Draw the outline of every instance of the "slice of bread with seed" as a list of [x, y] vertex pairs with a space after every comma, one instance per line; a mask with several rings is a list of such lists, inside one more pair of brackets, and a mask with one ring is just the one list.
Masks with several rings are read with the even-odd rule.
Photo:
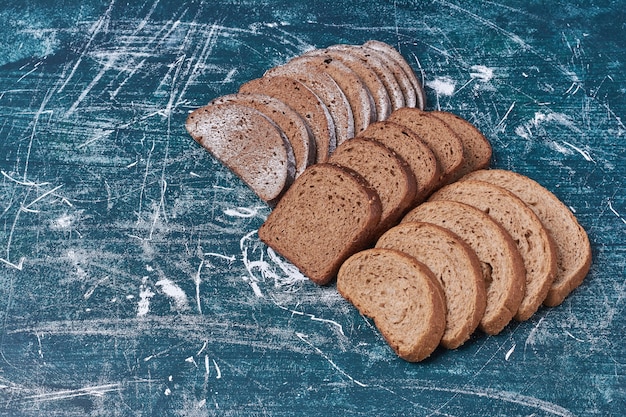
[[479, 131], [477, 127], [465, 119], [452, 113], [444, 111], [431, 111], [430, 114], [445, 122], [460, 138], [463, 146], [465, 160], [463, 166], [457, 174], [458, 178], [472, 171], [487, 168], [490, 164], [492, 153], [492, 149], [491, 145], [484, 135]]
[[316, 150], [314, 138], [308, 126], [299, 114], [289, 106], [280, 100], [263, 94], [258, 94], [236, 93], [219, 97], [210, 102], [210, 104], [231, 103], [238, 103], [242, 105], [252, 107], [260, 111], [270, 118], [284, 132], [292, 147], [295, 159], [296, 167], [296, 176], [300, 175], [306, 167], [314, 163], [316, 156]]
[[295, 176], [295, 158], [290, 144], [287, 138], [277, 125], [264, 114], [254, 108], [234, 103], [224, 103], [204, 106], [192, 112], [186, 120], [186, 129], [193, 138], [239, 177], [262, 199], [272, 206], [292, 183]]
[[437, 186], [441, 175], [441, 169], [433, 152], [418, 136], [408, 129], [396, 123], [387, 120], [373, 123], [357, 137], [371, 138], [380, 142], [398, 154], [410, 167], [416, 179], [416, 192], [413, 201], [413, 205], [423, 202]]
[[396, 153], [381, 143], [374, 140], [363, 138], [355, 138], [340, 145], [329, 159], [329, 162], [350, 168], [359, 173], [378, 192], [382, 205], [382, 211], [380, 223], [374, 232], [374, 237], [396, 224], [412, 203], [416, 188], [416, 180], [407, 163], [400, 158]]
[[520, 199], [502, 187], [482, 181], [466, 179], [443, 187], [430, 197], [430, 201], [439, 200], [453, 200], [471, 205], [485, 212], [503, 227], [511, 236], [516, 243], [522, 257], [526, 271], [526, 278], [525, 295], [515, 315], [515, 319], [521, 321], [526, 320], [534, 314], [544, 301], [556, 275], [557, 266], [555, 245], [552, 239], [539, 219], [531, 209]]
[[401, 53], [391, 45], [381, 41], [375, 40], [370, 40], [364, 43], [364, 46], [375, 49], [387, 54], [390, 58], [395, 60], [403, 69], [411, 82], [416, 93], [417, 102], [415, 107], [424, 110], [426, 106], [426, 95], [422, 83], [418, 80], [416, 75], [411, 67]]
[[445, 308], [443, 291], [435, 276], [427, 267], [410, 256], [396, 250], [384, 249], [367, 249], [350, 257], [340, 268], [337, 280], [337, 288], [340, 294], [357, 308], [361, 314], [371, 318], [389, 345], [399, 357], [411, 362], [421, 361], [430, 356], [437, 347], [445, 329]]
[[442, 121], [429, 114], [430, 112], [422, 111], [416, 108], [403, 108], [393, 112], [388, 119], [409, 129], [419, 136], [432, 150], [437, 158], [442, 170], [442, 177], [439, 184], [446, 184], [453, 181], [458, 177], [458, 173], [464, 164], [464, 155], [462, 143], [459, 137]]
[[439, 280], [445, 293], [447, 315], [446, 320], [446, 326], [440, 345], [451, 350], [457, 348], [467, 341], [478, 326], [484, 314], [486, 306], [486, 292], [480, 262], [475, 252], [460, 237], [449, 230], [431, 223], [419, 222], [403, 222], [384, 233], [377, 241], [376, 247], [398, 250], [412, 256], [427, 266]]
[[524, 175], [506, 170], [494, 169], [490, 170], [479, 170], [463, 178], [485, 181], [501, 186], [512, 192], [528, 205], [539, 218], [554, 240], [557, 251], [557, 273], [544, 301], [546, 306], [555, 306], [561, 304], [567, 295], [581, 284], [590, 269], [592, 258], [590, 243], [587, 234], [569, 208], [551, 192], [534, 180]]
[[432, 223], [448, 229], [457, 235], [467, 243], [477, 255], [480, 261], [487, 293], [485, 312], [480, 322], [479, 328], [486, 333], [492, 335], [499, 334], [511, 320], [518, 309], [525, 292], [525, 271], [523, 261], [515, 243], [509, 234], [487, 214], [472, 206], [454, 201], [441, 200], [439, 201], [428, 201], [416, 207], [404, 216], [402, 222], [418, 221]]
[[350, 169], [327, 163], [322, 163], [311, 166], [298, 178], [284, 195], [259, 229], [258, 234], [261, 240], [293, 264], [305, 275], [314, 282], [321, 285], [327, 284], [334, 279], [339, 268], [345, 259], [371, 243], [371, 232], [379, 223], [382, 210], [379, 196], [360, 175]]
[[327, 160], [329, 155], [336, 147], [336, 139], [334, 122], [326, 106], [306, 85], [294, 78], [282, 76], [275, 76], [271, 77], [263, 77], [251, 80], [240, 86], [239, 93], [257, 93], [272, 96], [284, 102], [301, 115], [313, 134], [317, 149], [316, 162], [323, 162]]

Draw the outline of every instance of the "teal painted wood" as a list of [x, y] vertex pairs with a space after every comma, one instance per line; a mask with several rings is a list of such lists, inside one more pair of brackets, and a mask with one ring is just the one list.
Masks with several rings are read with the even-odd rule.
[[[223, 1], [139, 2], [2, 2], [0, 12], [0, 415], [273, 415], [618, 416], [626, 410], [625, 286], [626, 246], [625, 161], [626, 71], [626, 17], [622, 2], [456, 1]], [[186, 135], [183, 124], [188, 112], [305, 50], [337, 43], [359, 43], [375, 38], [396, 45], [425, 82], [430, 108], [454, 111], [474, 122], [494, 144], [494, 166], [515, 170], [538, 180], [570, 206], [591, 237], [594, 262], [587, 280], [559, 307], [541, 310], [525, 323], [512, 323], [498, 336], [477, 335], [457, 351], [438, 351], [424, 363], [408, 364], [395, 357], [368, 320], [340, 298], [333, 287], [321, 288], [305, 280], [259, 243], [255, 233], [270, 209]]]

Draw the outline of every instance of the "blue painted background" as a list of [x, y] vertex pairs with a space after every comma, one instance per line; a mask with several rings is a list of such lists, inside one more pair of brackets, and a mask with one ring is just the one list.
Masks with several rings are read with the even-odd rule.
[[[0, 16], [0, 414], [13, 416], [374, 415], [464, 416], [619, 416], [626, 410], [626, 272], [625, 138], [626, 134], [626, 4], [622, 1], [344, 1], [262, 1], [256, 0], [96, 2], [2, 0]], [[494, 144], [494, 165], [534, 177], [570, 206], [592, 239], [594, 262], [587, 280], [559, 307], [541, 310], [525, 323], [512, 323], [497, 337], [478, 334], [457, 351], [439, 351], [420, 364], [407, 364], [392, 353], [370, 322], [339, 297], [334, 287], [318, 288], [266, 250], [254, 234], [270, 210], [236, 178], [190, 139], [183, 127], [188, 112], [310, 48], [339, 43], [362, 43], [371, 38], [386, 41], [400, 49], [426, 86], [430, 107], [458, 113], [475, 123]]]

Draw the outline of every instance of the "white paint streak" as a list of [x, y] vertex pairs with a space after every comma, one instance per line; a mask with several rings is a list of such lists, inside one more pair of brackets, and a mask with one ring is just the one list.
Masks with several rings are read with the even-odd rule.
[[470, 68], [471, 70], [470, 75], [472, 79], [476, 79], [484, 83], [486, 83], [492, 80], [494, 76], [494, 69], [490, 68], [483, 65], [474, 65]]
[[151, 291], [151, 290], [147, 285], [147, 281], [148, 277], [143, 277], [143, 281], [140, 287], [139, 299], [137, 313], [137, 317], [145, 316], [149, 312], [150, 306], [150, 302], [151, 298], [155, 296], [155, 293]]
[[433, 80], [426, 82], [426, 86], [432, 89], [436, 92], [438, 96], [451, 96], [455, 93], [456, 82], [452, 78], [448, 77], [438, 77]]
[[162, 292], [173, 300], [177, 309], [184, 310], [188, 308], [188, 301], [187, 296], [183, 290], [179, 286], [169, 279], [163, 278], [156, 282], [155, 285], [160, 287]]
[[516, 346], [515, 342], [512, 347], [509, 349], [505, 355], [505, 360], [508, 361], [515, 350]]

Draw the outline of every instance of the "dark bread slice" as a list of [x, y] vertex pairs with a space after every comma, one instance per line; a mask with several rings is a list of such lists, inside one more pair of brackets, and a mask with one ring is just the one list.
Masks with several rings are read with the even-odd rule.
[[299, 114], [289, 106], [280, 100], [263, 94], [243, 93], [236, 93], [219, 97], [211, 101], [210, 104], [229, 103], [237, 103], [257, 109], [263, 113], [276, 123], [279, 128], [284, 132], [292, 147], [295, 159], [296, 168], [295, 175], [298, 176], [303, 172], [305, 168], [315, 162], [316, 154], [315, 142], [311, 132], [308, 126]]
[[551, 192], [535, 181], [524, 175], [505, 170], [493, 169], [489, 170], [479, 170], [463, 178], [466, 179], [474, 179], [489, 182], [503, 187], [515, 194], [530, 207], [539, 218], [554, 240], [557, 251], [557, 271], [555, 279], [551, 286], [543, 303], [548, 306], [556, 306], [562, 303], [566, 296], [580, 285], [589, 271], [592, 260], [591, 247], [587, 234], [569, 208]]
[[474, 251], [480, 260], [487, 293], [486, 309], [478, 327], [486, 333], [492, 335], [499, 334], [511, 320], [518, 309], [525, 292], [525, 273], [523, 261], [515, 243], [507, 232], [487, 214], [472, 206], [458, 202], [441, 200], [442, 201], [428, 201], [418, 206], [405, 215], [401, 222], [419, 221], [432, 223], [448, 229], [464, 240]]
[[447, 349], [456, 349], [469, 339], [478, 326], [484, 314], [486, 306], [486, 292], [480, 262], [475, 252], [460, 237], [449, 230], [431, 223], [419, 222], [403, 222], [384, 233], [378, 240], [375, 247], [399, 250], [415, 258], [426, 265], [439, 280], [445, 293], [446, 307], [446, 327], [440, 344]]
[[327, 49], [316, 49], [308, 51], [303, 55], [308, 56], [321, 56], [327, 59], [333, 59], [338, 60], [355, 72], [361, 79], [369, 91], [374, 101], [376, 116], [376, 120], [383, 120], [387, 119], [391, 112], [392, 107], [389, 95], [382, 81], [372, 67], [362, 60], [352, 54], [339, 50], [325, 48]]
[[350, 168], [357, 172], [378, 192], [382, 205], [382, 211], [380, 223], [374, 232], [374, 238], [387, 229], [398, 222], [400, 218], [410, 206], [414, 198], [416, 187], [416, 180], [407, 163], [399, 157], [394, 151], [377, 141], [364, 138], [354, 138], [338, 146], [334, 154], [329, 158], [329, 162]]
[[287, 64], [274, 67], [265, 72], [265, 76], [281, 76], [292, 77], [301, 82], [314, 92], [327, 108], [333, 120], [335, 129], [336, 143], [338, 144], [349, 138], [354, 137], [354, 119], [350, 105], [344, 93], [333, 78], [328, 74], [306, 64], [300, 61], [295, 61], [291, 60]]
[[334, 279], [339, 268], [345, 259], [370, 244], [371, 231], [379, 224], [382, 208], [377, 194], [362, 177], [352, 170], [328, 163], [311, 165], [293, 184], [284, 195], [259, 229], [258, 234], [261, 240], [293, 264], [305, 275], [314, 282], [321, 285], [327, 284]]
[[334, 123], [327, 108], [313, 92], [301, 82], [291, 77], [274, 76], [272, 77], [263, 77], [251, 80], [240, 86], [239, 93], [259, 93], [274, 97], [284, 102], [300, 114], [307, 124], [313, 134], [317, 149], [316, 162], [323, 162], [327, 160], [329, 155], [336, 147], [336, 139]]
[[392, 46], [384, 42], [376, 40], [370, 40], [364, 43], [364, 46], [371, 48], [376, 49], [388, 54], [391, 57], [395, 58], [396, 61], [404, 70], [415, 89], [417, 102], [415, 107], [424, 110], [426, 106], [426, 95], [422, 83], [418, 80], [416, 75], [411, 67], [400, 52]]
[[369, 90], [360, 77], [351, 69], [339, 60], [320, 56], [308, 56], [304, 55], [291, 59], [289, 63], [295, 62], [300, 63], [316, 68], [321, 71], [325, 72], [333, 78], [345, 95], [348, 102], [351, 108], [354, 120], [354, 131], [355, 135], [362, 131], [371, 123], [376, 120], [376, 112], [373, 98]]
[[186, 120], [186, 129], [193, 138], [239, 177], [262, 199], [272, 206], [292, 183], [295, 176], [295, 160], [291, 146], [285, 134], [264, 114], [254, 108], [234, 103], [223, 103], [204, 106], [192, 112]]
[[452, 113], [444, 111], [431, 111], [430, 114], [445, 122], [461, 139], [464, 151], [465, 162], [463, 166], [456, 176], [460, 177], [468, 173], [475, 170], [487, 168], [490, 164], [492, 153], [492, 149], [491, 145], [484, 135], [479, 131], [477, 127], [465, 119]]
[[354, 56], [361, 60], [374, 70], [382, 82], [386, 89], [390, 99], [392, 111], [405, 106], [404, 94], [395, 76], [389, 69], [387, 65], [379, 55], [372, 53], [370, 49], [357, 45], [338, 44], [327, 47], [327, 50], [337, 50], [345, 52]]
[[397, 123], [409, 129], [419, 136], [433, 151], [438, 160], [442, 170], [442, 178], [439, 180], [441, 185], [451, 182], [457, 178], [459, 171], [464, 163], [464, 156], [462, 143], [459, 137], [445, 123], [426, 112], [415, 108], [403, 108], [395, 111], [390, 115], [389, 120]]
[[537, 216], [523, 201], [510, 192], [499, 186], [482, 181], [466, 179], [443, 187], [430, 197], [430, 201], [439, 200], [453, 200], [471, 205], [487, 213], [507, 231], [516, 243], [522, 257], [526, 271], [526, 284], [524, 297], [515, 316], [516, 320], [523, 321], [531, 317], [542, 304], [555, 278], [557, 269], [556, 252], [554, 242]]
[[445, 328], [445, 308], [443, 291], [435, 276], [427, 267], [410, 256], [398, 251], [387, 249], [367, 249], [352, 256], [340, 267], [337, 280], [337, 288], [340, 294], [357, 308], [361, 314], [371, 318], [389, 345], [399, 357], [411, 362], [421, 361], [431, 355], [438, 345]]
[[438, 184], [441, 174], [441, 169], [433, 152], [418, 136], [408, 129], [394, 122], [388, 120], [373, 123], [357, 137], [364, 137], [373, 139], [382, 143], [397, 153], [410, 167], [416, 179], [417, 186], [413, 205], [419, 204], [426, 199]]

